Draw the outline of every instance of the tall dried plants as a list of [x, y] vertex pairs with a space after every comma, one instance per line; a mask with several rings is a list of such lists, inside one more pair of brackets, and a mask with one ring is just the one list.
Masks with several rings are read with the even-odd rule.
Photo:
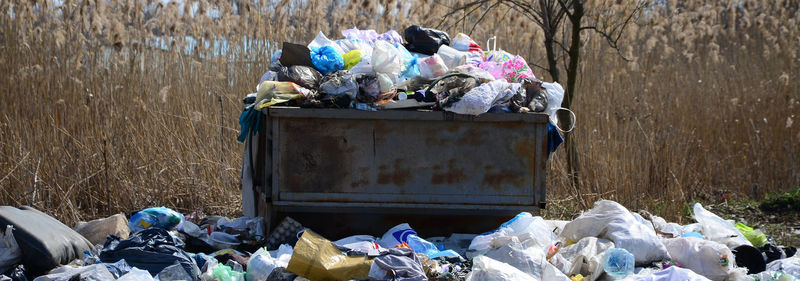
[[[37, 206], [68, 223], [163, 204], [187, 213], [195, 211], [231, 215], [239, 213], [239, 172], [242, 147], [232, 137], [238, 133], [237, 113], [241, 108], [240, 98], [251, 91], [268, 64], [270, 54], [284, 41], [308, 43], [319, 30], [334, 38], [346, 28], [402, 29], [411, 24], [434, 26], [454, 19], [442, 16], [464, 1], [288, 1], [188, 1], [184, 4], [146, 1], [65, 0], [61, 6], [47, 1], [0, 1], [0, 157], [0, 204]], [[669, 218], [678, 219], [686, 201], [760, 198], [764, 193], [800, 185], [800, 99], [798, 61], [800, 38], [798, 1], [656, 1], [643, 18], [623, 35], [628, 45], [621, 46], [630, 62], [619, 59], [598, 36], [586, 36], [578, 90], [584, 94], [572, 103], [578, 119], [575, 135], [584, 175], [580, 191], [570, 190], [561, 150], [551, 157], [547, 184], [551, 210], [568, 213], [600, 197], [617, 200], [632, 208], [647, 208]], [[529, 20], [507, 7], [486, 12], [480, 25], [474, 25], [477, 15], [450, 27], [448, 33], [468, 32], [480, 43], [497, 34], [499, 48], [523, 55], [534, 64], [545, 65], [542, 35]], [[593, 7], [599, 11], [616, 7]], [[535, 71], [546, 80], [545, 71]]]

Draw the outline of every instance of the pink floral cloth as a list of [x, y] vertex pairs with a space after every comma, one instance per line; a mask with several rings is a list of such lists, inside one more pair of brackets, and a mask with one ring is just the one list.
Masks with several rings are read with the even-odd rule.
[[517, 55], [510, 60], [505, 62], [502, 66], [502, 77], [506, 79], [509, 82], [519, 82], [523, 79], [527, 78], [532, 79], [536, 79], [532, 71], [523, 57]]

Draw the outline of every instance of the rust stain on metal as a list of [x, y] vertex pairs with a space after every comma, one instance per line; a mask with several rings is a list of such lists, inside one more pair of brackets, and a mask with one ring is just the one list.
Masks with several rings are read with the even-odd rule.
[[404, 166], [404, 159], [396, 159], [394, 167], [389, 171], [381, 170], [378, 175], [377, 182], [379, 184], [391, 184], [399, 186], [404, 186], [409, 179], [412, 175], [410, 169]]
[[434, 172], [431, 179], [431, 184], [437, 185], [442, 184], [454, 184], [462, 182], [464, 180], [465, 176], [463, 169], [460, 168], [456, 159], [449, 159], [446, 172], [440, 172], [442, 169], [440, 165], [433, 166]]
[[536, 151], [539, 147], [536, 146], [536, 140], [533, 138], [525, 138], [521, 139], [516, 139], [512, 142], [513, 144], [513, 152], [519, 156], [525, 159], [527, 168], [530, 176], [536, 176], [535, 170], [537, 166], [536, 157]]
[[343, 186], [350, 183], [351, 172], [348, 167], [352, 165], [351, 153], [347, 147], [345, 137], [323, 134], [318, 133], [324, 129], [325, 125], [317, 123], [312, 125], [305, 122], [290, 123], [286, 122], [283, 130], [286, 143], [282, 148], [279, 168], [285, 176], [283, 186], [289, 190], [296, 190], [306, 192], [325, 192], [332, 191], [338, 186]]
[[455, 184], [461, 182], [465, 176], [462, 169], [452, 168], [447, 171], [443, 173], [435, 173], [432, 175], [431, 184], [437, 185], [440, 184]]
[[363, 186], [367, 186], [371, 183], [370, 182], [368, 178], [369, 168], [365, 167], [361, 167], [357, 176], [356, 174], [353, 182], [352, 182], [350, 186], [354, 188], [360, 187]]
[[488, 172], [484, 175], [482, 181], [481, 186], [488, 187], [498, 191], [502, 190], [503, 185], [517, 186], [521, 186], [524, 182], [527, 175], [521, 175], [512, 171], [507, 170], [503, 170], [496, 173], [492, 173]]

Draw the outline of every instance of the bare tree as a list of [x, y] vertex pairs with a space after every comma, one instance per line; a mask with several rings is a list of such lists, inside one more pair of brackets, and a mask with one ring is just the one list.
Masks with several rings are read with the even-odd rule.
[[[594, 10], [587, 10], [587, 1], [583, 0], [480, 0], [468, 2], [453, 8], [446, 17], [462, 16], [452, 24], [456, 25], [474, 15], [480, 13], [473, 25], [478, 25], [491, 10], [503, 7], [507, 7], [521, 14], [540, 27], [544, 34], [544, 46], [546, 51], [547, 67], [536, 65], [548, 72], [554, 81], [562, 83], [561, 68], [566, 74], [566, 88], [562, 107], [570, 109], [576, 95], [576, 85], [581, 57], [582, 37], [582, 31], [592, 31], [599, 35], [607, 41], [608, 45], [616, 51], [622, 59], [629, 60], [622, 55], [618, 44], [625, 29], [647, 4], [646, 0], [617, 0], [605, 6], [599, 1], [590, 1]], [[577, 192], [579, 186], [580, 168], [574, 140], [569, 133], [565, 133], [565, 140], [567, 163], [570, 179]], [[568, 116], [559, 114], [560, 122], [567, 128], [572, 126], [572, 121]], [[616, 9], [607, 6], [617, 5]], [[563, 63], [564, 67], [559, 67], [559, 63]], [[626, 1], [630, 4], [621, 3]]]

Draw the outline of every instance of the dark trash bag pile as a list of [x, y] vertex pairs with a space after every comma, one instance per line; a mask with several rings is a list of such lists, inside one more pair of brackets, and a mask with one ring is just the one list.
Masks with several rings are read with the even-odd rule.
[[496, 48], [496, 40], [493, 48], [485, 50], [468, 35], [460, 33], [453, 37], [443, 31], [413, 25], [406, 28], [401, 34], [393, 30], [380, 34], [373, 30], [348, 29], [342, 31], [342, 39], [332, 40], [321, 32], [307, 45], [284, 42], [281, 49], [273, 54], [268, 71], [262, 75], [255, 92], [243, 99], [246, 106], [240, 118], [242, 133], [239, 140], [244, 141], [246, 134], [258, 128], [259, 113], [253, 113], [274, 105], [313, 108], [345, 108], [369, 111], [397, 109], [418, 109], [439, 110], [474, 116], [490, 112], [515, 113], [537, 112], [550, 115], [550, 126], [560, 130], [555, 113], [561, 109], [564, 91], [559, 83], [548, 83], [538, 80], [524, 58]]
[[[480, 234], [453, 234], [447, 237], [422, 237], [407, 223], [397, 225], [380, 236], [364, 234], [329, 240], [290, 218], [286, 218], [268, 235], [264, 234], [264, 219], [244, 217], [233, 219], [217, 216], [185, 215], [164, 207], [149, 208], [134, 213], [128, 218], [121, 214], [77, 225], [74, 231], [47, 215], [29, 207], [0, 207], [0, 280], [68, 281], [91, 280], [147, 281], [156, 280], [250, 281], [279, 280], [538, 280], [586, 281], [603, 280], [709, 280], [800, 281], [800, 259], [795, 248], [779, 246], [763, 233], [746, 225], [723, 219], [695, 203], [693, 210], [695, 223], [684, 225], [669, 222], [645, 211], [631, 212], [616, 202], [604, 200], [571, 221], [547, 220], [524, 211], [493, 230]], [[103, 243], [89, 243], [101, 235], [106, 238]]]

